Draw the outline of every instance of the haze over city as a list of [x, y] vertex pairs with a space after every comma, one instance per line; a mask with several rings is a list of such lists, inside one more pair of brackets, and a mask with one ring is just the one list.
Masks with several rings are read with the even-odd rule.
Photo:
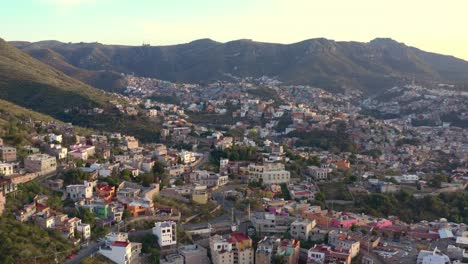
[[0, 6], [0, 243], [0, 264], [321, 264], [390, 264], [468, 264], [468, 39], [467, 1], [373, 0], [59, 0], [5, 0]]
[[366, 42], [377, 37], [389, 37], [406, 44], [430, 51], [468, 59], [468, 36], [465, 32], [468, 24], [465, 13], [468, 8], [468, 2], [462, 0], [440, 1], [435, 0], [395, 1], [379, 1], [367, 0], [345, 1], [338, 0], [324, 1], [302, 0], [226, 0], [222, 1], [212, 0], [189, 1], [117, 0], [19, 0], [3, 2], [0, 11], [2, 21], [0, 28], [4, 38], [8, 40], [25, 40], [29, 41], [56, 40], [67, 42], [98, 42], [108, 44], [137, 45], [148, 43], [155, 45], [178, 44], [202, 38], [209, 38], [223, 42], [245, 38], [265, 42], [290, 43], [301, 41], [305, 39], [322, 37], [337, 40]]

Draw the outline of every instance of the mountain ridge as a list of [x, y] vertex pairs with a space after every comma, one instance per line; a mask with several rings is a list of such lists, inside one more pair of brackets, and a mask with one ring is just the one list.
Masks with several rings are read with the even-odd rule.
[[[37, 50], [46, 48], [62, 56], [62, 60], [75, 68], [92, 72], [99, 71], [131, 74], [179, 82], [205, 83], [217, 80], [231, 80], [228, 76], [247, 77], [256, 77], [267, 76], [274, 77], [287, 84], [295, 84], [310, 85], [336, 91], [355, 90], [370, 94], [379, 92], [395, 85], [415, 80], [423, 84], [434, 84], [440, 82], [451, 82], [466, 90], [468, 86], [468, 62], [449, 55], [443, 55], [424, 51], [389, 38], [376, 38], [368, 42], [344, 41], [336, 41], [323, 38], [313, 38], [289, 44], [282, 44], [254, 41], [250, 39], [241, 39], [222, 43], [206, 38], [182, 44], [159, 46], [141, 46], [107, 45], [99, 43], [67, 43], [55, 41], [29, 42], [10, 42], [15, 46], [41, 60], [45, 60], [33, 55]], [[76, 78], [100, 88], [106, 85], [98, 85], [76, 73]], [[116, 75], [112, 77], [119, 84], [119, 77]]]

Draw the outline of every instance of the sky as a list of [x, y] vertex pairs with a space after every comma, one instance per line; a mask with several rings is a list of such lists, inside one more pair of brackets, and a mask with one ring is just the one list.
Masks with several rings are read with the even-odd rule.
[[389, 37], [406, 44], [430, 51], [454, 56], [468, 60], [468, 0], [260, 0], [2, 0], [0, 4], [0, 37], [10, 41], [15, 40], [33, 41], [46, 40], [59, 40], [65, 42], [98, 42], [108, 44], [139, 45], [146, 43], [153, 45], [163, 45], [185, 43], [196, 39], [207, 38], [222, 42], [240, 39], [252, 39], [256, 41], [284, 43], [293, 43], [306, 39], [322, 37], [339, 41], [360, 41], [367, 42], [377, 37]]

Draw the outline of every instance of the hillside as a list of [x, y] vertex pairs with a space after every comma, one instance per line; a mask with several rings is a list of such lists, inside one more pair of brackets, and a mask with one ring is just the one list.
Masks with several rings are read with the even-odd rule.
[[[109, 101], [118, 99], [109, 94], [85, 84], [52, 67], [48, 66], [0, 39], [0, 99], [31, 110], [45, 114], [65, 122], [71, 122], [75, 125], [133, 134], [143, 139], [153, 139], [158, 137], [157, 125], [148, 121], [143, 117], [130, 117], [120, 114]], [[104, 109], [105, 114], [97, 115], [87, 115], [86, 111], [97, 107]], [[71, 110], [66, 112], [65, 109]]]
[[[207, 39], [198, 40], [185, 44], [166, 46], [127, 46], [105, 45], [98, 43], [63, 43], [56, 41], [45, 41], [33, 43], [25, 42], [13, 42], [14, 45], [35, 57], [62, 71], [67, 72], [65, 67], [36, 54], [42, 50], [53, 52], [62, 64], [66, 63], [80, 69], [95, 72], [106, 71], [124, 73], [133, 73], [140, 76], [151, 77], [179, 82], [193, 82], [202, 83], [215, 80], [230, 79], [230, 76], [247, 77], [260, 77], [264, 75], [277, 78], [285, 83], [294, 84], [309, 84], [332, 90], [355, 89], [372, 94], [399, 83], [415, 80], [420, 83], [431, 84], [442, 82], [456, 83], [460, 88], [468, 88], [468, 62], [452, 57], [426, 52], [389, 39], [376, 39], [367, 43], [355, 42], [341, 42], [320, 38], [286, 45], [282, 44], [256, 42], [249, 40], [239, 40], [223, 43]], [[72, 73], [72, 75], [90, 84], [90, 81]]]

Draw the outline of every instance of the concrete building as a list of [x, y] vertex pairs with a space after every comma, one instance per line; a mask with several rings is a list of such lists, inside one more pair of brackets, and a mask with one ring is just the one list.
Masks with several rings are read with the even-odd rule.
[[348, 252], [351, 257], [352, 258], [356, 257], [359, 253], [360, 247], [360, 242], [350, 237], [345, 233], [342, 233], [338, 231], [334, 230], [333, 230], [329, 232], [328, 237], [328, 244], [333, 246], [336, 248], [344, 250]]
[[322, 245], [315, 245], [315, 246], [309, 249], [308, 252], [308, 258], [307, 263], [318, 263], [322, 264], [329, 263], [337, 263], [350, 264], [351, 262], [351, 257], [348, 253], [341, 250], [333, 250], [331, 247]]
[[55, 171], [57, 166], [56, 158], [48, 155], [46, 154], [34, 154], [26, 157], [24, 161], [24, 164], [26, 171], [31, 172], [50, 173]]
[[278, 260], [281, 259], [282, 263], [289, 264], [297, 264], [299, 260], [300, 246], [300, 242], [297, 240], [282, 239], [277, 239], [265, 237], [265, 238], [258, 242], [258, 244], [255, 256], [255, 264], [268, 264], [272, 263], [274, 259]]
[[0, 148], [0, 157], [2, 161], [7, 162], [12, 162], [17, 160], [17, 153], [16, 148], [12, 147], [9, 147], [3, 146], [1, 147]]
[[90, 157], [95, 155], [95, 146], [91, 146], [79, 144], [78, 145], [74, 145], [70, 146], [70, 150], [68, 153], [68, 157], [72, 159], [77, 159], [86, 160]]
[[295, 239], [306, 241], [308, 241], [310, 237], [312, 229], [316, 226], [316, 221], [307, 219], [303, 220], [298, 219], [291, 223], [291, 236]]
[[3, 213], [5, 208], [6, 200], [5, 195], [4, 197], [3, 191], [0, 191], [0, 217]]
[[233, 245], [224, 238], [222, 236], [216, 235], [212, 237], [210, 237], [210, 245], [211, 259], [213, 264], [234, 264], [234, 256]]
[[47, 135], [49, 140], [48, 142], [50, 143], [59, 142], [57, 143], [62, 143], [63, 139], [62, 135], [58, 134], [60, 135], [53, 134], [55, 133], [51, 133]]
[[194, 154], [193, 152], [182, 150], [179, 154], [180, 159], [183, 164], [189, 164], [195, 162], [196, 159]]
[[79, 234], [81, 239], [86, 240], [90, 238], [91, 236], [91, 228], [89, 224], [82, 223], [76, 226], [76, 230]]
[[213, 264], [254, 264], [254, 254], [253, 250], [252, 241], [248, 236], [242, 233], [232, 233], [230, 236], [224, 237], [217, 235], [210, 238], [210, 247], [212, 259]]
[[50, 144], [48, 148], [48, 153], [51, 155], [56, 156], [57, 159], [61, 160], [66, 158], [68, 153], [68, 149], [67, 148], [57, 144]]
[[261, 182], [264, 184], [275, 184], [288, 183], [290, 179], [290, 172], [285, 170], [284, 164], [280, 163], [268, 163], [263, 165], [251, 164], [248, 167], [249, 181], [254, 182]]
[[258, 232], [262, 234], [284, 234], [289, 229], [291, 224], [295, 219], [291, 217], [286, 214], [278, 214], [263, 212], [256, 212], [252, 217], [252, 222]]
[[68, 197], [73, 200], [76, 201], [83, 199], [88, 199], [92, 197], [93, 195], [93, 189], [94, 185], [92, 182], [84, 181], [84, 183], [83, 184], [71, 185], [66, 186], [66, 192]]
[[0, 162], [0, 176], [9, 176], [13, 174], [14, 172], [14, 164], [8, 163], [6, 163]]
[[324, 180], [328, 179], [328, 169], [326, 168], [320, 168], [316, 166], [308, 166], [307, 169], [308, 172], [310, 176], [311, 176], [316, 180]]
[[161, 258], [160, 257], [159, 263], [162, 264], [184, 264], [184, 258], [182, 255], [178, 254], [170, 254], [165, 256]]
[[155, 236], [157, 236], [159, 246], [162, 247], [167, 246], [174, 245], [177, 243], [176, 236], [176, 222], [172, 221], [165, 221], [163, 222], [156, 222], [154, 227], [153, 227], [152, 231]]
[[185, 264], [201, 264], [210, 263], [210, 261], [207, 255], [207, 250], [203, 247], [197, 244], [192, 244], [194, 245], [189, 245], [183, 246], [179, 248], [179, 252], [184, 258]]
[[118, 264], [129, 264], [138, 263], [137, 259], [141, 251], [141, 243], [133, 243], [126, 241], [115, 241], [108, 246], [104, 246], [100, 248], [98, 252], [102, 255], [114, 262]]
[[199, 204], [206, 204], [208, 200], [208, 194], [205, 186], [197, 185], [199, 186], [195, 186], [193, 191], [192, 194], [192, 201]]
[[435, 264], [433, 263], [442, 264], [449, 264], [451, 263], [449, 257], [446, 255], [441, 253], [436, 247], [433, 251], [423, 250], [420, 251], [417, 258], [417, 264]]
[[135, 137], [131, 136], [125, 136], [123, 142], [128, 149], [131, 150], [135, 149], [139, 147], [139, 143], [138, 141]]

